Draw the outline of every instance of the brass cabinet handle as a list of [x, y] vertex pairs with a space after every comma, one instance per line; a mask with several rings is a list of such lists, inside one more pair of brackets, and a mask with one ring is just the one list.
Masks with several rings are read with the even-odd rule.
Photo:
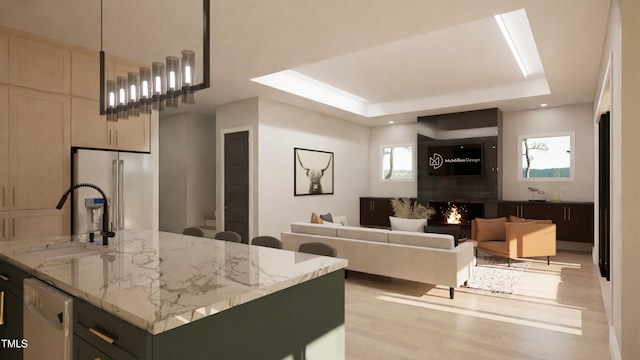
[[16, 188], [14, 185], [12, 188], [12, 205], [15, 206], [16, 204]]
[[0, 291], [0, 326], [4, 326], [4, 291]]
[[10, 278], [2, 274], [0, 274], [0, 279], [4, 281], [9, 281], [10, 279]]
[[2, 238], [5, 239], [7, 238], [6, 229], [6, 218], [3, 218], [2, 221]]
[[6, 199], [5, 201], [6, 195], [6, 188], [4, 185], [2, 188], [2, 206], [3, 208], [6, 204]]
[[110, 344], [113, 344], [116, 340], [98, 330], [94, 328], [89, 328], [88, 330], [93, 334], [95, 335], [106, 342]]
[[119, 146], [119, 132], [117, 129], [115, 132], [115, 145], [116, 147]]
[[108, 145], [112, 145], [112, 141], [111, 137], [112, 131], [110, 128], [108, 131]]
[[12, 237], [15, 238], [16, 236], [16, 231], [15, 218], [16, 217], [12, 218]]

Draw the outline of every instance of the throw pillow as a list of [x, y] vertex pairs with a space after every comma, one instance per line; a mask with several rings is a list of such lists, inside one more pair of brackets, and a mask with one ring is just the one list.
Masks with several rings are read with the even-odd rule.
[[424, 227], [427, 223], [427, 219], [408, 219], [389, 216], [390, 221], [392, 230], [396, 230], [418, 232], [424, 232]]
[[311, 223], [320, 224], [324, 223], [323, 222], [323, 221], [318, 214], [314, 213], [312, 213], [311, 218]]
[[323, 221], [334, 222], [333, 218], [331, 214], [332, 213], [326, 213], [328, 214], [320, 215], [320, 217]]
[[475, 219], [476, 227], [476, 241], [505, 240], [506, 236], [505, 233], [504, 224], [506, 221], [506, 217], [500, 217], [502, 218], [489, 219], [477, 218]]

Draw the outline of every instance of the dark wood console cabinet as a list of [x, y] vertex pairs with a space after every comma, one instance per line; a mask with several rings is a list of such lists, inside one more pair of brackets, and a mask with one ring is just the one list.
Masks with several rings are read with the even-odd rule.
[[[365, 226], [390, 228], [389, 216], [393, 216], [393, 210], [391, 204], [392, 197], [360, 197], [360, 225]], [[415, 198], [409, 198], [412, 202], [418, 200]]]
[[390, 200], [393, 198], [371, 197], [360, 197], [360, 225], [365, 226], [386, 227], [390, 227], [389, 216], [393, 215], [393, 211], [391, 207]]
[[556, 236], [557, 240], [594, 244], [594, 204], [590, 202], [560, 202], [558, 203], [550, 202], [507, 201], [498, 203], [498, 217], [504, 216], [507, 217], [511, 215], [525, 218], [536, 219], [551, 219], [556, 225]]

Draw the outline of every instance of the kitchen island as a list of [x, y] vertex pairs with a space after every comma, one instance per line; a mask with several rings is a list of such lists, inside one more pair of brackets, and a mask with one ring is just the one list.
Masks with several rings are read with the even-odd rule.
[[107, 247], [87, 243], [84, 237], [64, 237], [0, 243], [0, 259], [69, 294], [74, 296], [74, 351], [76, 358], [98, 355], [119, 358], [172, 359], [180, 358], [261, 359], [303, 358], [311, 353], [334, 359], [344, 358], [344, 269], [347, 265], [346, 260], [149, 230], [127, 230], [118, 232]]

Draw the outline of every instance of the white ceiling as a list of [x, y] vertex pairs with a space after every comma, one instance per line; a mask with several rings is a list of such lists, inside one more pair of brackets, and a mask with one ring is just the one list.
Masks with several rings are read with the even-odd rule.
[[[374, 126], [387, 124], [390, 119], [399, 122], [415, 121], [416, 116], [494, 107], [509, 111], [537, 108], [542, 102], [554, 106], [593, 102], [604, 39], [610, 0], [308, 0], [211, 0], [211, 88], [195, 94], [197, 105], [182, 105], [179, 110], [213, 114], [216, 105], [258, 96], [269, 98], [360, 123]], [[197, 61], [201, 62], [202, 40], [202, 0], [106, 0], [103, 9], [103, 49], [110, 54], [150, 63], [189, 48], [197, 52]], [[100, 0], [0, 0], [0, 24], [98, 50], [100, 46]], [[361, 97], [383, 109], [380, 113], [390, 115], [366, 117], [324, 105], [255, 83], [249, 79], [290, 69]], [[544, 71], [543, 75], [523, 77], [492, 16], [525, 8]], [[532, 89], [545, 79], [551, 94], [541, 95]]]

